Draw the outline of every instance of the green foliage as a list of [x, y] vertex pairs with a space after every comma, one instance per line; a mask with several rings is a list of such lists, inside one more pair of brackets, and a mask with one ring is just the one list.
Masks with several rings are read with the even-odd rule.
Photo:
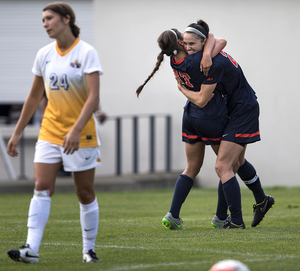
[[95, 249], [101, 263], [95, 264], [82, 263], [82, 244], [79, 217], [79, 205], [75, 194], [55, 194], [52, 199], [51, 214], [45, 230], [40, 250], [40, 263], [35, 265], [13, 262], [6, 256], [6, 251], [11, 248], [17, 248], [26, 243], [27, 228], [26, 228], [28, 209], [31, 195], [0, 195], [0, 211], [1, 215], [0, 226], [1, 231], [0, 240], [0, 270], [108, 270], [112, 271], [125, 270], [208, 270], [217, 261], [230, 258], [242, 261], [253, 271], [282, 270], [298, 270], [300, 265], [300, 197], [300, 187], [294, 188], [278, 187], [265, 189], [266, 193], [275, 197], [275, 204], [258, 227], [251, 229], [253, 197], [251, 191], [242, 188], [242, 195], [243, 215], [246, 226], [246, 230], [224, 230], [214, 229], [209, 225], [215, 212], [218, 192], [214, 189], [193, 189], [183, 206], [181, 213], [186, 231], [172, 231], [164, 228], [161, 224], [161, 220], [169, 209], [173, 194], [172, 190], [119, 192], [109, 193], [97, 193], [100, 212], [99, 232]]

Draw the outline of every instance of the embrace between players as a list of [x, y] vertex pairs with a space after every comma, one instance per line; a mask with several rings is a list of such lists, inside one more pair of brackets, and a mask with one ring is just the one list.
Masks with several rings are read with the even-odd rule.
[[264, 194], [259, 177], [254, 167], [245, 159], [246, 145], [260, 140], [259, 123], [259, 106], [255, 92], [248, 83], [239, 64], [228, 54], [222, 50], [226, 44], [225, 39], [214, 38], [213, 34], [209, 32], [209, 26], [202, 20], [198, 20], [197, 23], [190, 24], [183, 33], [174, 28], [164, 31], [157, 40], [161, 51], [158, 56], [156, 65], [153, 71], [142, 85], [135, 91], [138, 97], [144, 87], [158, 69], [166, 54], [170, 59], [170, 64], [174, 72], [178, 88], [188, 99], [184, 108], [182, 123], [182, 140], [185, 144], [187, 163], [185, 170], [180, 175], [176, 183], [170, 210], [161, 221], [166, 228], [179, 230], [184, 229], [179, 215], [181, 207], [192, 188], [195, 178], [200, 171], [204, 158], [205, 146], [210, 145], [217, 156], [215, 170], [220, 179], [218, 189], [218, 200], [216, 213], [211, 223], [214, 228], [235, 229], [244, 229], [245, 226], [242, 215], [241, 197], [240, 188], [236, 176], [236, 172], [246, 185], [253, 193], [256, 203], [254, 207], [254, 216], [251, 227], [257, 226], [274, 203], [274, 198]]

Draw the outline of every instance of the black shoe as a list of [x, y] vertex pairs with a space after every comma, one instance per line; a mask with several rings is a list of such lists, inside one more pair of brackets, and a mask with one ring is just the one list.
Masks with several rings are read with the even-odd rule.
[[274, 198], [272, 196], [266, 195], [264, 200], [262, 203], [258, 204], [254, 204], [253, 207], [254, 217], [251, 225], [252, 227], [256, 227], [263, 219], [265, 215], [275, 202]]
[[235, 224], [229, 221], [228, 221], [222, 226], [221, 226], [217, 228], [224, 229], [245, 229], [245, 225], [244, 223], [240, 225]]
[[33, 251], [28, 244], [26, 246], [22, 246], [19, 250], [15, 250], [11, 249], [7, 252], [9, 257], [10, 258], [14, 261], [18, 262], [31, 263], [38, 263], [39, 261], [39, 255], [34, 252]]
[[100, 261], [97, 257], [95, 252], [91, 249], [87, 252], [89, 253], [83, 254], [83, 262], [100, 262]]

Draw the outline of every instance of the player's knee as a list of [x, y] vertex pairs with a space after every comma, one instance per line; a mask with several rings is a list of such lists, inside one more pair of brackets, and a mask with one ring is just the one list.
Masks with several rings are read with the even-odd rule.
[[220, 163], [218, 163], [218, 160], [215, 164], [215, 170], [218, 176], [219, 176], [219, 175], [221, 171], [220, 167]]
[[195, 179], [195, 177], [199, 174], [201, 167], [197, 166], [192, 167], [188, 166], [187, 166], [183, 173], [183, 174], [188, 176], [193, 179]]
[[83, 204], [88, 204], [92, 202], [95, 198], [95, 193], [93, 191], [85, 190], [82, 189], [82, 190], [77, 191], [77, 195], [79, 202], [81, 202]]
[[46, 181], [35, 179], [35, 186], [34, 191], [47, 191], [48, 196], [52, 197], [52, 196], [54, 193], [54, 184], [45, 182]]
[[233, 169], [234, 174], [236, 174], [240, 166], [241, 165], [239, 161], [238, 161], [234, 164]]
[[222, 177], [226, 172], [226, 166], [224, 164], [217, 160], [215, 166], [215, 170], [219, 178], [222, 179]]

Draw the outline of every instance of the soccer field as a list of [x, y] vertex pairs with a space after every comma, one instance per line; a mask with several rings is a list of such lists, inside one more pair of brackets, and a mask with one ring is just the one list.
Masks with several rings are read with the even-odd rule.
[[92, 264], [82, 263], [82, 249], [81, 232], [79, 218], [79, 205], [75, 194], [53, 194], [50, 217], [45, 230], [40, 250], [40, 263], [36, 265], [12, 262], [7, 256], [7, 250], [11, 248], [17, 248], [25, 243], [27, 232], [26, 226], [28, 209], [31, 195], [0, 195], [0, 211], [1, 215], [0, 226], [1, 230], [0, 241], [0, 270], [107, 270], [111, 271], [132, 270], [208, 270], [215, 262], [225, 259], [236, 259], [242, 261], [253, 271], [282, 270], [300, 270], [300, 187], [294, 188], [275, 187], [265, 189], [266, 194], [274, 195], [275, 203], [259, 226], [251, 229], [253, 197], [251, 191], [242, 188], [242, 202], [244, 219], [246, 226], [246, 230], [227, 230], [213, 229], [210, 224], [215, 212], [217, 197], [217, 189], [203, 189], [197, 188], [192, 190], [181, 211], [181, 216], [184, 222], [185, 231], [172, 231], [164, 228], [161, 224], [161, 219], [169, 210], [174, 190], [159, 190], [101, 193], [97, 193], [100, 210], [99, 232], [95, 247], [97, 255], [102, 262]]

